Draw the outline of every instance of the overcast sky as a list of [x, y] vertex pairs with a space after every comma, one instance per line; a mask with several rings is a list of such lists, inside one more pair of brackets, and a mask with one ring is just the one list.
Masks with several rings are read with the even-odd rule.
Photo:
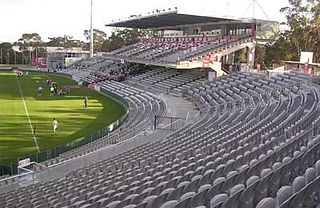
[[[11, 42], [17, 41], [21, 34], [25, 33], [38, 32], [45, 41], [49, 37], [66, 35], [70, 35], [77, 39], [84, 40], [83, 30], [89, 28], [90, 22], [90, 0], [0, 0], [0, 19], [1, 23], [0, 38], [0, 42], [10, 41]], [[252, 0], [93, 0], [94, 4], [94, 27], [110, 34], [110, 30], [103, 25], [115, 19], [122, 19], [134, 14], [141, 14], [158, 9], [165, 9], [177, 6], [179, 13], [183, 13], [203, 15], [223, 17], [252, 17], [253, 13]], [[285, 20], [284, 16], [279, 12], [280, 8], [288, 5], [288, 0], [258, 0], [255, 9], [255, 18], [275, 20], [281, 22]], [[263, 11], [259, 8], [263, 7]]]

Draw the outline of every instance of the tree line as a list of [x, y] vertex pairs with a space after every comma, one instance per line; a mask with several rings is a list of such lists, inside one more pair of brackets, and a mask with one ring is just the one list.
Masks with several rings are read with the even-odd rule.
[[288, 60], [299, 61], [300, 53], [303, 51], [309, 51], [314, 53], [314, 57], [313, 62], [318, 64], [320, 60], [320, 0], [289, 0], [289, 6], [285, 7], [280, 10], [286, 17], [286, 23], [282, 23], [286, 28], [275, 42], [264, 45], [258, 45], [256, 49], [256, 63], [260, 64], [263, 68], [272, 66], [272, 63], [278, 62], [282, 60]]
[[[90, 46], [89, 44], [90, 40], [90, 30], [84, 30], [84, 35], [87, 42], [75, 39], [71, 36], [67, 35], [54, 37], [49, 37], [47, 41], [43, 41], [42, 37], [37, 33], [28, 33], [22, 34], [20, 38], [16, 42], [12, 43], [6, 42], [0, 43], [0, 64], [30, 64], [33, 58], [41, 57], [45, 57], [45, 47], [61, 47], [65, 48], [80, 47], [85, 50], [89, 50]], [[137, 29], [119, 29], [113, 30], [109, 38], [105, 32], [97, 29], [93, 29], [94, 42], [94, 53], [99, 52], [109, 52], [124, 46], [136, 43], [149, 34], [146, 31]]]

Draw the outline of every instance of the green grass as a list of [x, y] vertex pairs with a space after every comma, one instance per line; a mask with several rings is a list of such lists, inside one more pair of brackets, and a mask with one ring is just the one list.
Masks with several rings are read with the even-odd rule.
[[18, 67], [21, 68], [35, 68], [37, 67], [33, 65], [21, 64], [16, 64], [18, 65], [12, 64], [0, 64], [0, 69], [1, 67], [6, 68]]
[[[45, 83], [45, 81], [49, 75], [52, 80], [58, 82], [59, 86], [70, 85], [77, 86], [76, 82], [66, 77], [43, 73], [30, 72], [28, 77], [23, 77], [18, 80], [20, 84], [32, 125], [36, 125], [36, 138], [41, 152], [50, 148], [61, 145], [80, 138], [100, 129], [117, 120], [125, 113], [125, 109], [117, 102], [93, 90], [85, 88], [71, 88], [71, 95], [60, 96], [54, 95], [50, 97], [48, 88]], [[35, 143], [18, 85], [17, 79], [15, 74], [11, 72], [0, 72], [0, 162], [5, 162], [15, 158], [22, 157], [37, 152]], [[57, 119], [59, 123], [57, 134], [53, 133], [52, 122], [53, 117]], [[40, 84], [44, 89], [42, 96], [37, 96], [37, 89]], [[88, 108], [84, 108], [83, 103], [84, 96], [87, 96], [89, 100]]]

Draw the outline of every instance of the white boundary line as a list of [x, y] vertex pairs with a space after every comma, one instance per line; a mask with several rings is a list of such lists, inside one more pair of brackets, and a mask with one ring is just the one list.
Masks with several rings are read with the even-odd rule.
[[40, 152], [40, 150], [38, 144], [37, 139], [33, 133], [33, 129], [32, 125], [28, 111], [25, 101], [20, 85], [18, 77], [17, 79], [16, 77], [18, 85], [21, 97], [23, 102], [26, 115], [28, 119], [31, 131], [31, 133], [33, 136], [34, 141], [38, 152]]

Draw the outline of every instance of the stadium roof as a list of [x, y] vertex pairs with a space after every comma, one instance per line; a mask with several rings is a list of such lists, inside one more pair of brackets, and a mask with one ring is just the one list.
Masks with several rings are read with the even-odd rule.
[[211, 23], [215, 23], [223, 21], [239, 21], [239, 20], [227, 18], [220, 18], [216, 17], [202, 16], [186, 14], [180, 14], [176, 11], [169, 11], [171, 12], [153, 13], [145, 16], [137, 15], [132, 15], [130, 18], [106, 24], [106, 26], [117, 27], [136, 28], [145, 29], [158, 28], [172, 26], [177, 26], [193, 24]]

